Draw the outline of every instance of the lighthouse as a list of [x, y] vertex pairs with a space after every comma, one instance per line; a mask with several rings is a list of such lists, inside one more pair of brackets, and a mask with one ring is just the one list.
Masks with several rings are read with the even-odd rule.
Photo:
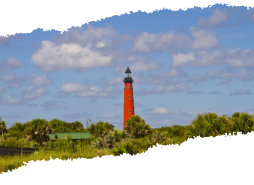
[[131, 71], [128, 66], [125, 72], [125, 76], [126, 75], [123, 81], [124, 83], [124, 104], [123, 121], [123, 128], [125, 127], [126, 123], [126, 121], [134, 115], [134, 104], [133, 89], [133, 85], [132, 87], [133, 80], [131, 76]]

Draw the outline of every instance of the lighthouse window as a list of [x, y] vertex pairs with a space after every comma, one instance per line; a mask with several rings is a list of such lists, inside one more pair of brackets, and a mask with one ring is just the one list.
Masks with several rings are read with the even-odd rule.
[[129, 110], [129, 114], [131, 115], [131, 110]]
[[131, 100], [131, 96], [129, 96], [129, 102]]

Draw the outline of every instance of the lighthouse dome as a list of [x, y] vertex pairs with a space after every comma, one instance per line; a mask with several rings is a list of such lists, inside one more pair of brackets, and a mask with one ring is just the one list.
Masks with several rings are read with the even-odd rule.
[[126, 73], [131, 73], [131, 71], [128, 66], [125, 72]]

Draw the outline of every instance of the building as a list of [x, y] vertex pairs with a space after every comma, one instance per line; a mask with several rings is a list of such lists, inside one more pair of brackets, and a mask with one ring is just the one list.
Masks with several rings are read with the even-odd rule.
[[128, 66], [125, 72], [126, 75], [123, 81], [124, 83], [124, 105], [123, 122], [123, 128], [125, 127], [126, 123], [126, 121], [130, 118], [135, 114], [134, 109], [134, 105], [133, 88], [132, 84], [133, 82], [133, 78], [131, 76], [131, 72]]
[[64, 139], [79, 140], [89, 139], [91, 137], [89, 132], [61, 132], [63, 133], [59, 133], [49, 134], [49, 138], [52, 142], [53, 141], [57, 139]]

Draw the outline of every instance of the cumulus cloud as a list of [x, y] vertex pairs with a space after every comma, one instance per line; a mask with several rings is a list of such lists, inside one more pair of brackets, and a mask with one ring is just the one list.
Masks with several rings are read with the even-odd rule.
[[81, 84], [77, 83], [66, 83], [68, 84], [63, 84], [62, 87], [62, 91], [67, 92], [80, 92], [84, 90], [85, 88], [85, 86]]
[[190, 42], [189, 38], [185, 35], [172, 32], [157, 34], [149, 33], [145, 32], [143, 33], [142, 33], [135, 39], [134, 44], [134, 51], [142, 52], [146, 53], [151, 52], [168, 49], [181, 49], [186, 47]]
[[225, 49], [223, 50], [218, 50], [210, 52], [206, 51], [198, 51], [194, 53], [193, 52], [187, 53], [189, 54], [180, 53], [173, 55], [172, 54], [173, 62], [173, 66], [195, 66], [218, 65], [227, 65], [233, 67], [254, 67], [254, 59], [253, 61], [254, 53], [254, 49]]
[[62, 91], [65, 92], [70, 93], [74, 93], [79, 97], [107, 97], [112, 95], [112, 91], [113, 91], [112, 87], [98, 88], [100, 87], [93, 86], [89, 86], [78, 83], [67, 83], [62, 85]]
[[181, 34], [172, 32], [156, 34], [154, 33], [149, 33], [145, 32], [136, 37], [134, 41], [134, 51], [147, 53], [159, 51], [163, 50], [167, 50], [171, 49], [175, 50], [192, 49], [198, 50], [203, 49], [210, 49], [215, 47], [219, 45], [218, 40], [215, 34], [210, 31], [209, 30], [195, 27], [193, 27], [192, 29], [191, 27], [192, 38], [191, 38], [184, 34]]
[[248, 69], [238, 69], [236, 70], [213, 70], [209, 71], [204, 75], [194, 78], [189, 78], [188, 81], [191, 82], [195, 83], [208, 81], [209, 80], [216, 79], [220, 80], [220, 84], [223, 84], [229, 82], [233, 80], [237, 80], [246, 81], [254, 80], [254, 75], [253, 70]]
[[251, 95], [252, 94], [250, 90], [246, 88], [241, 88], [243, 89], [239, 89], [229, 94], [232, 96], [233, 96], [236, 95], [234, 96], [243, 95]]
[[86, 69], [96, 67], [104, 67], [110, 65], [112, 58], [110, 55], [105, 56], [100, 54], [100, 53], [92, 50], [88, 47], [82, 47], [81, 45], [77, 44], [65, 44], [57, 45], [54, 43], [50, 41], [44, 41], [42, 42], [42, 46], [32, 57], [32, 61], [39, 67], [46, 71], [51, 71], [62, 70], [72, 68], [77, 68]]
[[31, 82], [33, 86], [47, 86], [50, 82], [50, 80], [46, 77], [48, 76], [43, 75], [33, 74], [32, 76], [32, 80]]
[[230, 14], [229, 13], [225, 11], [221, 11], [217, 9], [215, 10], [214, 10], [211, 16], [204, 18], [200, 18], [198, 22], [198, 26], [201, 27], [208, 27], [221, 26], [230, 18]]
[[218, 41], [216, 36], [211, 32], [207, 30], [198, 29], [196, 28], [192, 28], [192, 35], [193, 37], [192, 48], [196, 50], [202, 50], [214, 48], [214, 47], [218, 46]]
[[179, 53], [172, 55], [173, 61], [173, 66], [185, 66], [191, 63], [195, 63], [196, 58], [195, 57], [193, 52], [190, 52], [186, 54], [184, 53]]
[[46, 94], [47, 91], [46, 87], [47, 88], [51, 81], [45, 75], [33, 74], [30, 78], [30, 85], [27, 89], [23, 91], [23, 98], [26, 99], [30, 100], [37, 99]]
[[4, 67], [2, 67], [6, 70], [9, 70], [17, 68], [22, 66], [23, 64], [15, 58], [12, 56], [8, 58], [4, 63]]
[[155, 114], [167, 114], [169, 112], [168, 109], [167, 109], [163, 107], [156, 107], [152, 112]]
[[79, 27], [74, 27], [66, 31], [61, 35], [55, 38], [55, 42], [63, 44], [64, 43], [77, 43], [81, 45], [93, 45], [99, 48], [109, 46], [110, 46], [115, 43], [112, 41], [116, 41], [122, 38], [116, 33], [112, 27], [95, 27], [88, 25], [86, 29]]

